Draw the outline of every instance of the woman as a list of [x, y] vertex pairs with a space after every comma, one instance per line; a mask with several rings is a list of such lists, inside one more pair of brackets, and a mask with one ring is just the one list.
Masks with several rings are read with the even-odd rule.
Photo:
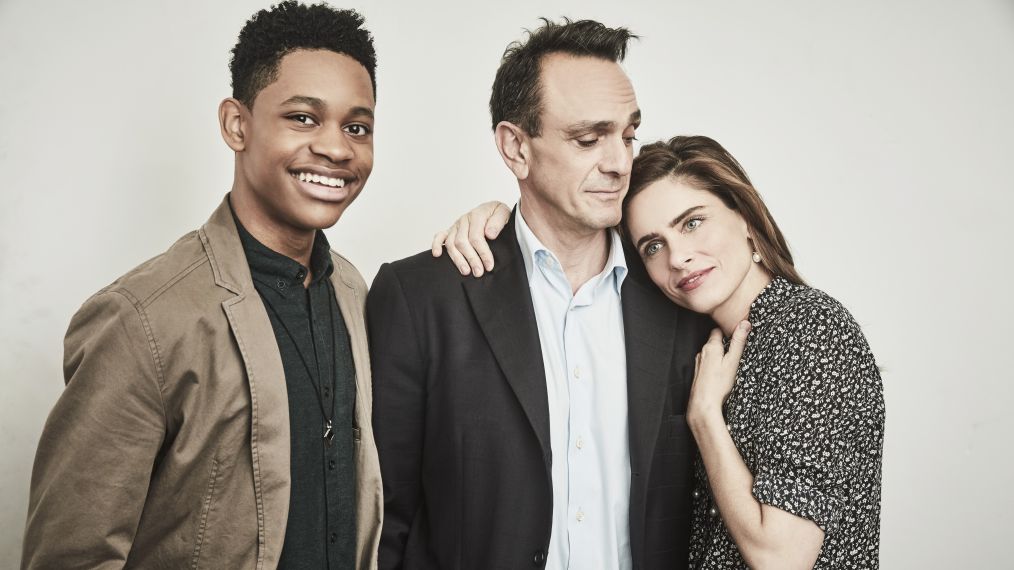
[[[699, 448], [690, 559], [692, 568], [877, 568], [884, 409], [881, 378], [863, 334], [846, 309], [824, 293], [806, 286], [796, 271], [784, 238], [741, 166], [722, 146], [708, 137], [694, 136], [646, 145], [634, 161], [629, 190], [624, 202], [623, 232], [637, 250], [652, 281], [677, 305], [710, 315], [719, 327], [700, 353], [686, 417]], [[475, 259], [475, 251], [453, 252], [451, 257]], [[503, 209], [498, 209], [490, 225], [502, 225]], [[461, 220], [451, 233], [467, 234]], [[732, 339], [727, 353], [722, 344], [722, 335]]]

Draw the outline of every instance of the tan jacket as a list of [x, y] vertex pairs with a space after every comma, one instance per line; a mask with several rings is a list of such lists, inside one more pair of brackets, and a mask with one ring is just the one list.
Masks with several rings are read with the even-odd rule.
[[[275, 569], [281, 552], [286, 527], [290, 487], [288, 402], [282, 364], [271, 323], [254, 285], [228, 204], [224, 201], [200, 230], [185, 235], [167, 251], [136, 268], [89, 299], [72, 319], [65, 341], [65, 389], [46, 422], [34, 462], [22, 568]], [[332, 254], [336, 269], [331, 277], [350, 336], [356, 374], [355, 422], [360, 437], [355, 442], [358, 494], [357, 568], [375, 568], [382, 513], [382, 486], [371, 421], [372, 389], [364, 316], [366, 283], [346, 259]]]

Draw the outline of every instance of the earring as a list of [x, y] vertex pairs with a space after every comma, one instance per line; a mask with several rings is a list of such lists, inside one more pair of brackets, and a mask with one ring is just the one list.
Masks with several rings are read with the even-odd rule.
[[753, 262], [758, 263], [762, 262], [761, 261], [761, 257], [759, 253], [755, 251], [752, 254], [752, 258]]

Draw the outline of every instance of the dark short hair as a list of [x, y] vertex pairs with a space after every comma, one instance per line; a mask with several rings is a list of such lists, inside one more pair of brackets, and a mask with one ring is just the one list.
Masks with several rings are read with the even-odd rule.
[[293, 0], [286, 0], [268, 9], [257, 12], [245, 24], [233, 49], [230, 63], [233, 97], [251, 108], [260, 91], [277, 79], [278, 66], [284, 56], [296, 50], [327, 50], [348, 56], [360, 63], [368, 72], [376, 97], [376, 56], [371, 33], [363, 27], [364, 17], [354, 10], [337, 10], [324, 3], [305, 5]]
[[659, 141], [644, 146], [633, 162], [629, 188], [623, 203], [622, 229], [625, 236], [633, 240], [629, 233], [628, 212], [632, 199], [656, 181], [671, 177], [697, 189], [709, 192], [717, 197], [729, 208], [738, 212], [748, 225], [753, 246], [761, 257], [761, 264], [772, 274], [798, 284], [804, 283], [794, 266], [793, 258], [784, 237], [758, 192], [737, 160], [715, 140], [705, 136], [676, 136], [667, 141]]
[[549, 54], [561, 53], [584, 57], [591, 57], [619, 63], [624, 59], [628, 40], [638, 37], [625, 28], [610, 28], [599, 22], [591, 20], [571, 21], [565, 17], [560, 25], [542, 17], [544, 25], [533, 31], [528, 30], [526, 40], [512, 42], [505, 50], [493, 84], [490, 102], [490, 109], [493, 130], [503, 120], [517, 125], [531, 136], [539, 136], [541, 132], [540, 115], [542, 111], [540, 76], [542, 59]]

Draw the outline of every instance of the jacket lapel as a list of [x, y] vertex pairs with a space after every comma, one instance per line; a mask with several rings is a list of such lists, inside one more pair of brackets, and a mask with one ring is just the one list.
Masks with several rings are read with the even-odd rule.
[[463, 285], [479, 325], [491, 349], [535, 432], [549, 468], [551, 455], [548, 401], [545, 372], [538, 329], [527, 276], [514, 229], [514, 214], [501, 233], [501, 237], [490, 245], [497, 264], [496, 269], [483, 278], [465, 281]]
[[263, 304], [253, 284], [248, 265], [228, 202], [227, 197], [199, 232], [209, 258], [216, 284], [237, 295], [221, 303], [246, 368], [251, 402], [251, 427], [250, 437], [254, 476], [254, 486], [257, 502], [259, 544], [257, 558], [257, 568], [275, 568], [282, 549], [287, 519], [290, 483], [290, 438], [287, 394], [283, 367], [272, 326]]
[[646, 477], [650, 471], [652, 455], [660, 429], [667, 387], [670, 382], [677, 310], [669, 300], [636, 279], [628, 277], [624, 282], [622, 290], [623, 319], [627, 360], [627, 377], [629, 412], [631, 471]]

